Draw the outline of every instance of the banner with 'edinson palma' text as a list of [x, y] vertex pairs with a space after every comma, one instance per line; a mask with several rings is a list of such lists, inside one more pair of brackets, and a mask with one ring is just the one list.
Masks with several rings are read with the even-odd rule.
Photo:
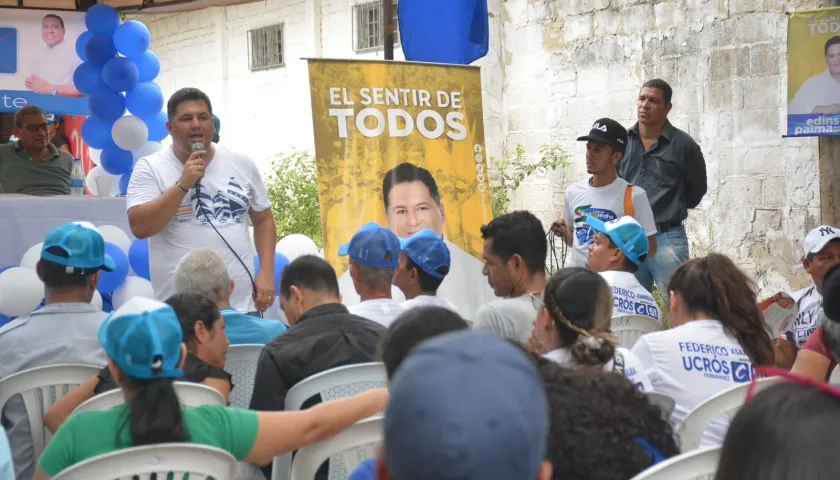
[[[324, 255], [340, 276], [347, 268], [347, 257], [338, 256], [338, 250], [366, 222], [374, 221], [388, 227], [404, 239], [422, 228], [434, 229], [449, 242], [453, 257], [453, 268], [468, 269], [471, 275], [480, 278], [482, 242], [479, 227], [492, 219], [484, 136], [480, 73], [477, 67], [399, 62], [309, 59], [309, 68], [321, 214], [324, 236]], [[414, 182], [404, 182], [405, 174], [414, 175]], [[462, 262], [455, 259], [459, 255], [473, 258]]]
[[796, 12], [790, 16], [788, 28], [788, 81], [787, 136], [833, 136], [840, 135], [840, 8], [827, 8], [816, 10]]

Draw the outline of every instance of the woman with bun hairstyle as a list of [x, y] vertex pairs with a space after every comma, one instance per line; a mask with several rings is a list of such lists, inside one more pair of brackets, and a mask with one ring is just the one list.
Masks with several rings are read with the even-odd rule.
[[183, 376], [183, 365], [187, 354], [181, 326], [173, 308], [161, 302], [138, 297], [127, 302], [103, 322], [99, 331], [99, 341], [109, 358], [108, 367], [114, 379], [122, 388], [126, 403], [103, 411], [83, 411], [70, 416], [52, 438], [38, 461], [34, 480], [49, 479], [69, 467], [86, 459], [130, 447], [175, 442], [188, 442], [216, 447], [229, 452], [238, 460], [260, 466], [268, 464], [274, 457], [333, 436], [358, 421], [383, 411], [388, 399], [387, 389], [376, 389], [348, 398], [322, 403], [306, 410], [283, 412], [262, 412], [212, 405], [190, 408], [181, 405], [172, 383]]
[[618, 373], [629, 379], [639, 390], [651, 390], [651, 385], [638, 360], [629, 350], [617, 346], [616, 341], [609, 331], [613, 306], [613, 297], [609, 286], [601, 275], [585, 268], [572, 267], [559, 270], [549, 281], [542, 296], [531, 295], [538, 312], [530, 349], [545, 353], [545, 357], [565, 366], [575, 368], [597, 368]]

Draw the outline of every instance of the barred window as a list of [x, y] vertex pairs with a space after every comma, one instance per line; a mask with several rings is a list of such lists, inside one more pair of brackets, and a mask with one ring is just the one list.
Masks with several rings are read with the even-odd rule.
[[[380, 49], [384, 47], [382, 14], [383, 0], [374, 1], [358, 4], [353, 7], [354, 43], [354, 49], [357, 53]], [[394, 43], [396, 46], [399, 42], [399, 36], [397, 6], [399, 5], [394, 0], [392, 9], [394, 32]]]
[[265, 70], [284, 66], [283, 44], [283, 24], [275, 24], [248, 31], [249, 63], [249, 69], [252, 71]]

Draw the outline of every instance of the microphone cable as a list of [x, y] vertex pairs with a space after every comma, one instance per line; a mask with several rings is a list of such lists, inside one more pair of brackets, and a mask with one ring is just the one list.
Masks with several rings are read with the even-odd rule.
[[[196, 183], [194, 187], [196, 198], [196, 202], [199, 210], [207, 222], [232, 253], [233, 253], [248, 275], [252, 286], [253, 295], [255, 298], [257, 291], [254, 277], [240, 256], [213, 224], [200, 199], [200, 178]], [[263, 318], [263, 312], [257, 309], [260, 318]], [[193, 145], [193, 152], [196, 152], [196, 145]], [[203, 150], [205, 146], [201, 145], [201, 150]]]
[[548, 243], [549, 251], [548, 259], [549, 263], [547, 269], [549, 276], [565, 266], [568, 252], [568, 246], [563, 238], [560, 243], [560, 253], [558, 256], [557, 237], [554, 233], [554, 227], [552, 224], [546, 233], [546, 238]]

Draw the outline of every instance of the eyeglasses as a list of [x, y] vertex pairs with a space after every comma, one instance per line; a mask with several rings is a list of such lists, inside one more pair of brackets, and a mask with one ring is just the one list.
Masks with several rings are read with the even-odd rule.
[[530, 300], [532, 305], [535, 310], [539, 310], [542, 307], [544, 307], [544, 303], [542, 299], [542, 293], [536, 294], [538, 293], [530, 293]]
[[48, 132], [52, 124], [48, 123], [44, 123], [42, 124], [32, 124], [24, 125], [24, 127], [28, 132], [33, 133], [37, 133], [41, 130]]
[[840, 398], [840, 388], [799, 375], [791, 373], [785, 370], [773, 367], [756, 367], [755, 373], [745, 398], [745, 402], [753, 398], [756, 394], [757, 382], [760, 377], [769, 377], [778, 376], [790, 381], [803, 385], [815, 387], [824, 392], [834, 396]]

